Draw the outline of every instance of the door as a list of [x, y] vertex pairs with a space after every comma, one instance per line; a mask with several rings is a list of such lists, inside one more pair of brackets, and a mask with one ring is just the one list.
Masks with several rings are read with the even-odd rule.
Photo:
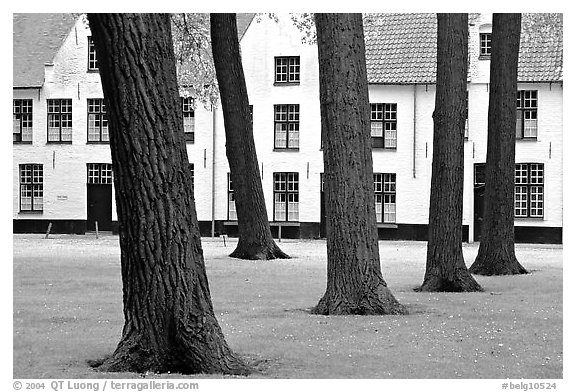
[[319, 234], [320, 238], [326, 238], [326, 215], [324, 195], [324, 177], [322, 172], [320, 175], [321, 186], [320, 189], [320, 232]]
[[482, 228], [482, 224], [484, 212], [484, 205], [485, 183], [485, 164], [475, 164], [474, 167], [474, 241], [480, 241]]
[[98, 229], [104, 231], [110, 231], [112, 228], [112, 184], [87, 184], [87, 230], [91, 231], [95, 230], [95, 222], [98, 222]]
[[101, 163], [87, 163], [87, 230], [92, 231], [96, 229], [96, 222], [98, 222], [98, 229], [104, 231], [110, 231], [112, 228], [112, 168], [111, 164]]

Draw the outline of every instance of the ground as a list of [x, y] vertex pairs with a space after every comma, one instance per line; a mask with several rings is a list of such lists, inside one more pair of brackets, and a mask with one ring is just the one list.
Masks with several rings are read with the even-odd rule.
[[[203, 238], [202, 243], [215, 311], [230, 347], [258, 368], [252, 378], [436, 378], [443, 379], [466, 378], [538, 378], [551, 379], [562, 378], [563, 354], [562, 247], [557, 245], [517, 245], [517, 258], [531, 273], [527, 275], [496, 277], [474, 276], [486, 291], [479, 293], [420, 293], [412, 290], [421, 284], [424, 275], [426, 251], [426, 242], [383, 241], [379, 243], [384, 277], [397, 299], [409, 308], [409, 316], [317, 316], [308, 312], [324, 293], [326, 281], [326, 259], [325, 240], [281, 240], [280, 246], [293, 259], [266, 261], [247, 261], [226, 257], [236, 246], [236, 240], [228, 238], [226, 247], [221, 239]], [[84, 236], [60, 235], [14, 235], [13, 378], [133, 378], [135, 374], [100, 374], [90, 368], [85, 361], [103, 358], [112, 352], [119, 340], [123, 323], [118, 236], [88, 234]], [[464, 244], [464, 256], [468, 266], [475, 260], [478, 244]]]

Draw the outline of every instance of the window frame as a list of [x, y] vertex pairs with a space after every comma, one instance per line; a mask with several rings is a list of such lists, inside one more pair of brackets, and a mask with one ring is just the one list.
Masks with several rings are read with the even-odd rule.
[[[238, 221], [235, 199], [235, 194], [230, 171], [227, 175], [227, 196], [228, 194], [227, 203], [227, 221]], [[230, 207], [235, 206], [232, 208]]]
[[[62, 144], [71, 144], [73, 136], [73, 104], [72, 99], [66, 98], [51, 98], [47, 100], [47, 143]], [[58, 129], [58, 140], [51, 140], [50, 133], [50, 129]], [[69, 129], [70, 140], [63, 140], [63, 129]], [[50, 127], [51, 119], [58, 122], [58, 127]], [[70, 124], [70, 127], [63, 127], [62, 125], [64, 121]], [[55, 112], [50, 110], [57, 106], [59, 111]], [[68, 107], [70, 111], [63, 112], [63, 106], [67, 109]], [[62, 118], [66, 115], [66, 119]], [[65, 101], [66, 105], [63, 105]]]
[[[299, 222], [299, 172], [273, 172], [273, 222]], [[296, 219], [290, 219], [290, 203], [296, 204], [297, 208], [296, 215], [297, 215]], [[277, 217], [277, 206], [280, 202], [284, 205], [283, 210], [284, 219]], [[284, 201], [281, 200], [277, 201], [277, 195], [284, 195]], [[278, 189], [277, 184], [282, 184], [283, 188]], [[295, 190], [290, 188], [290, 184], [295, 185]], [[290, 178], [290, 177], [292, 177], [292, 182]]]
[[87, 70], [90, 72], [98, 72], [99, 70], [98, 64], [95, 47], [92, 36], [87, 36], [88, 42], [88, 57]]
[[[191, 97], [180, 97], [180, 101], [184, 128], [185, 142], [195, 143], [195, 127], [196, 123], [195, 118], [195, 100]], [[191, 130], [187, 130], [186, 125], [186, 118], [191, 118]]]
[[[376, 222], [379, 224], [395, 224], [397, 216], [396, 189], [397, 188], [396, 173], [373, 173], [374, 189], [374, 199], [376, 214]], [[386, 205], [393, 206], [393, 212], [386, 211]], [[393, 215], [393, 219], [386, 219], [386, 214]], [[378, 211], [378, 204], [381, 204], [381, 212]], [[392, 199], [393, 201], [386, 202], [387, 199]], [[377, 184], [381, 184], [380, 188], [379, 190]], [[380, 196], [381, 202], [377, 203]]]
[[188, 166], [189, 170], [191, 174], [192, 189], [194, 190], [195, 176], [195, 167], [194, 163], [189, 163]]
[[492, 33], [490, 32], [480, 32], [479, 35], [479, 49], [480, 59], [487, 59], [491, 58], [491, 39]]
[[468, 141], [469, 137], [469, 91], [467, 91], [466, 94], [466, 106], [465, 110], [466, 114], [465, 124], [464, 133], [464, 140], [467, 141]]
[[[13, 99], [13, 144], [31, 144], [33, 140], [33, 99]], [[14, 124], [16, 120], [20, 123], [18, 125], [19, 131], [18, 133], [14, 133]], [[18, 135], [17, 141], [14, 137]], [[24, 124], [29, 124], [29, 126], [24, 126]]]
[[113, 171], [111, 163], [86, 163], [87, 171], [87, 184], [96, 185], [108, 185], [113, 184]]
[[[301, 69], [300, 60], [300, 56], [274, 56], [274, 85], [296, 85], [300, 84]], [[285, 68], [285, 72], [279, 72], [279, 67]], [[285, 75], [285, 80], [282, 80], [281, 75]], [[285, 61], [287, 64], [278, 64]]]
[[[376, 103], [370, 103], [370, 124], [372, 149], [397, 150], [398, 139], [397, 130], [398, 121], [397, 116], [397, 103]], [[374, 130], [373, 126], [380, 123], [381, 136], [374, 136]], [[387, 135], [393, 135], [393, 137], [387, 137]], [[387, 146], [387, 141], [389, 142]]]
[[[517, 90], [516, 107], [516, 140], [538, 140], [538, 90]], [[526, 125], [527, 121], [534, 121], [535, 126], [533, 129], [535, 135], [526, 135]], [[526, 101], [530, 102], [534, 102], [534, 106], [526, 106]], [[531, 118], [525, 118], [529, 114]]]
[[[544, 219], [544, 180], [545, 178], [544, 163], [531, 162], [529, 163], [515, 163], [515, 170], [514, 206], [514, 217], [522, 219], [525, 218], [540, 219]], [[518, 209], [527, 211], [524, 214], [518, 214]], [[519, 188], [525, 188], [525, 191], [519, 191]], [[534, 211], [541, 211], [540, 213]]]
[[[299, 149], [300, 131], [299, 133], [300, 125], [300, 104], [275, 104], [273, 109], [274, 111], [274, 140], [273, 149], [276, 151], [298, 151]], [[279, 139], [277, 135], [279, 131], [285, 132], [284, 144], [280, 145], [277, 143]], [[290, 145], [291, 135], [297, 136], [291, 140], [295, 142], [296, 146]], [[279, 130], [278, 125], [285, 126], [285, 130]], [[283, 114], [285, 115], [285, 119], [279, 118]], [[286, 109], [283, 112], [278, 110], [284, 108]], [[293, 117], [291, 121], [290, 117], [291, 113]], [[291, 130], [292, 125], [295, 129]], [[291, 108], [295, 109], [291, 112]]]
[[[43, 213], [43, 187], [44, 183], [43, 164], [32, 163], [28, 164], [19, 164], [19, 213]], [[23, 191], [26, 189], [30, 194], [30, 209], [23, 209], [22, 207]], [[23, 171], [28, 169], [30, 181], [23, 181]], [[39, 208], [35, 208], [35, 199], [40, 198], [41, 200], [41, 204]], [[38, 191], [41, 194], [37, 197], [33, 194]]]
[[[105, 104], [103, 98], [87, 98], [87, 143], [92, 144], [101, 144], [99, 143], [108, 144], [109, 142], [109, 125], [108, 116]], [[90, 128], [90, 122], [91, 116], [94, 116], [99, 124], [98, 128]], [[98, 140], [90, 140], [91, 136], [90, 129], [98, 129]], [[91, 108], [95, 108], [97, 106], [99, 110], [91, 110]], [[106, 132], [102, 131], [106, 128]], [[104, 127], [104, 123], [106, 124]]]

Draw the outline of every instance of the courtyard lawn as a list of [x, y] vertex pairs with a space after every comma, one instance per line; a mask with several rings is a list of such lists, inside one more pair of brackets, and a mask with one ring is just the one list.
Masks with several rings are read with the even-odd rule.
[[[519, 276], [489, 277], [475, 276], [486, 291], [481, 293], [417, 293], [412, 290], [423, 282], [426, 242], [380, 241], [383, 276], [398, 300], [409, 308], [408, 316], [317, 316], [308, 313], [324, 293], [326, 277], [325, 240], [283, 240], [279, 246], [294, 258], [287, 260], [263, 261], [244, 261], [227, 257], [237, 242], [229, 238], [225, 247], [221, 239], [205, 238], [203, 247], [214, 308], [229, 345], [258, 370], [250, 377], [263, 378], [562, 378], [563, 351], [562, 330], [562, 247], [555, 245], [517, 245], [517, 258], [532, 273]], [[42, 235], [14, 235], [13, 330], [13, 378], [132, 378], [141, 375], [98, 373], [86, 363], [111, 354], [119, 340], [123, 323], [118, 236], [105, 235], [97, 239], [89, 234], [84, 236], [54, 235], [47, 239]], [[467, 266], [473, 262], [479, 245], [463, 244]]]

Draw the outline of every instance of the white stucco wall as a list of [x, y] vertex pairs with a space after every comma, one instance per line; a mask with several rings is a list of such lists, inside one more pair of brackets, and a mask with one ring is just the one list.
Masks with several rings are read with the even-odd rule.
[[[300, 33], [287, 16], [280, 15], [278, 23], [265, 16], [252, 22], [241, 42], [243, 64], [250, 103], [253, 107], [254, 134], [269, 219], [273, 221], [273, 172], [298, 172], [300, 185], [299, 220], [303, 222], [320, 222], [320, 175], [323, 171], [320, 131], [320, 117], [317, 46], [300, 42]], [[33, 100], [33, 144], [13, 144], [13, 219], [86, 219], [86, 163], [111, 163], [109, 144], [87, 144], [87, 99], [103, 97], [98, 72], [87, 72], [87, 38], [90, 33], [86, 24], [80, 18], [54, 58], [53, 65], [45, 65], [46, 79], [42, 89], [14, 90], [14, 98], [28, 98]], [[397, 103], [397, 150], [373, 150], [374, 173], [396, 173], [397, 187], [396, 223], [401, 224], [427, 224], [432, 157], [433, 119], [435, 85], [369, 85], [370, 103]], [[538, 140], [521, 140], [516, 143], [516, 162], [538, 162], [545, 164], [544, 219], [516, 219], [516, 225], [562, 227], [562, 102], [563, 88], [560, 83], [519, 84], [518, 89], [538, 89]], [[225, 135], [221, 108], [211, 109], [198, 104], [195, 113], [195, 143], [187, 143], [189, 162], [194, 163], [196, 208], [199, 221], [227, 221], [227, 177], [229, 169], [225, 151]], [[469, 103], [469, 139], [465, 142], [464, 225], [473, 225], [473, 164], [485, 162], [487, 129], [489, 60], [478, 60], [479, 29], [491, 21], [484, 16], [471, 25]], [[19, 182], [18, 165], [23, 163], [41, 163], [44, 167], [44, 212], [40, 213], [19, 213]], [[298, 151], [274, 151], [274, 104], [300, 104], [300, 146]], [[47, 128], [46, 99], [69, 98], [73, 100], [73, 144], [47, 144]], [[274, 85], [274, 56], [300, 56], [300, 83], [296, 85]], [[113, 220], [117, 219], [113, 200]]]
[[[87, 210], [87, 163], [111, 163], [109, 144], [87, 144], [87, 98], [103, 98], [98, 72], [87, 72], [88, 58], [88, 43], [89, 29], [80, 17], [60, 48], [51, 64], [45, 64], [45, 82], [41, 90], [15, 90], [13, 98], [30, 97], [33, 101], [33, 144], [14, 144], [13, 149], [14, 206], [13, 211], [14, 219], [60, 219], [81, 220], [86, 219]], [[43, 164], [44, 176], [44, 205], [42, 213], [19, 213], [19, 167], [20, 163], [36, 163]], [[47, 143], [47, 99], [72, 99], [72, 115], [73, 127], [71, 144]], [[116, 210], [113, 192], [112, 211], [112, 219], [116, 221]]]

